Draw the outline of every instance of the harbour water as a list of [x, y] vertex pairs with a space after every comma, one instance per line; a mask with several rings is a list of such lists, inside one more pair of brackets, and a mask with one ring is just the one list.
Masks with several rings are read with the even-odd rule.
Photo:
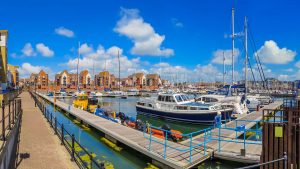
[[[102, 161], [106, 161], [113, 164], [114, 168], [120, 169], [129, 168], [145, 168], [149, 162], [147, 158], [139, 156], [137, 153], [125, 148], [120, 152], [115, 151], [100, 141], [101, 135], [96, 131], [92, 129], [88, 129], [78, 123], [73, 119], [68, 117], [64, 114], [60, 112], [54, 112], [55, 116], [58, 118], [59, 122], [66, 124], [66, 128], [70, 133], [74, 133], [77, 140], [85, 147], [90, 151], [96, 154], [96, 158]], [[208, 127], [203, 125], [197, 124], [192, 124], [173, 122], [168, 122], [161, 119], [150, 117], [137, 115], [135, 108], [135, 104], [139, 97], [130, 97], [126, 99], [112, 98], [106, 98], [104, 97], [99, 99], [99, 104], [104, 107], [110, 109], [114, 111], [118, 111], [120, 105], [120, 111], [121, 111], [132, 117], [136, 117], [148, 122], [156, 126], [160, 126], [165, 123], [169, 124], [173, 128], [181, 131], [184, 133], [195, 131], [200, 129]], [[198, 166], [198, 168], [209, 169], [228, 169], [235, 168], [240, 166], [244, 166], [244, 164], [237, 163], [215, 159], [213, 159], [205, 162]], [[60, 99], [67, 103], [72, 104], [73, 99], [71, 98]], [[53, 106], [49, 106], [50, 109], [53, 110]]]

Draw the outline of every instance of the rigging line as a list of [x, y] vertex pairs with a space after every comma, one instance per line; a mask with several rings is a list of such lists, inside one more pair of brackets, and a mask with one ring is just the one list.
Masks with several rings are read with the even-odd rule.
[[[260, 56], [257, 54], [256, 53], [258, 60], [259, 64], [261, 67], [262, 73], [264, 80], [265, 84], [266, 83], [266, 79], [262, 66], [260, 59]], [[252, 33], [251, 29], [249, 29], [250, 34], [252, 41], [254, 45], [255, 51], [257, 51], [257, 48], [255, 43], [253, 34]], [[269, 94], [270, 94], [270, 91], [268, 86], [266, 86], [266, 88]]]
[[[250, 68], [254, 83], [255, 83], [255, 87], [257, 83], [255, 76], [254, 75], [254, 74], [251, 63], [249, 57], [247, 57], [249, 68]], [[245, 43], [244, 39], [240, 39], [241, 42], [242, 40], [243, 47], [243, 51], [245, 51], [245, 45], [244, 41]], [[256, 88], [257, 90], [257, 92], [259, 92], [258, 88]], [[243, 36], [242, 38], [244, 38]], [[249, 56], [248, 54], [247, 56]]]

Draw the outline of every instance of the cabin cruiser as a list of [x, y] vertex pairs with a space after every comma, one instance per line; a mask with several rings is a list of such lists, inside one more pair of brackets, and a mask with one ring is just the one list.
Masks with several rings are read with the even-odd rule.
[[212, 94], [210, 95], [202, 95], [196, 98], [195, 99], [196, 102], [205, 103], [212, 103], [216, 104], [218, 103], [220, 104], [222, 108], [232, 108], [233, 110], [234, 117], [235, 117], [239, 114], [244, 114], [249, 113], [249, 109], [247, 107], [247, 101], [246, 101], [244, 96], [229, 96]]
[[104, 95], [100, 92], [97, 92], [93, 91], [91, 92], [90, 92], [89, 96], [90, 98], [95, 97], [101, 97]]
[[141, 99], [137, 102], [136, 107], [137, 112], [141, 114], [145, 114], [159, 117], [171, 120], [188, 122], [199, 123], [213, 123], [216, 116], [220, 113], [222, 114], [222, 119], [230, 119], [233, 109], [231, 108], [223, 108], [218, 104], [210, 104], [195, 102], [194, 99], [190, 99], [187, 94], [177, 93], [159, 93], [156, 99], [155, 97]]

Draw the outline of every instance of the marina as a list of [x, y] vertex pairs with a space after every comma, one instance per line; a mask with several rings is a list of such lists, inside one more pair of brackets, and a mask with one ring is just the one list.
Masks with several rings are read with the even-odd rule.
[[[149, 140], [144, 136], [142, 132], [123, 126], [101, 118], [95, 117], [94, 115], [79, 109], [76, 109], [69, 105], [59, 101], [56, 101], [55, 105], [61, 108], [65, 111], [73, 115], [87, 124], [105, 133], [107, 138], [123, 143], [144, 154], [156, 161], [166, 166], [174, 168], [189, 168], [210, 158], [213, 152], [214, 152], [215, 156], [224, 159], [234, 159], [240, 162], [244, 162], [257, 163], [259, 160], [259, 152], [261, 149], [261, 145], [255, 146], [250, 145], [251, 141], [246, 142], [251, 146], [246, 147], [254, 151], [248, 153], [250, 154], [237, 160], [236, 157], [240, 156], [240, 152], [236, 148], [236, 152], [226, 153], [226, 149], [233, 149], [229, 147], [239, 147], [234, 144], [240, 144], [246, 141], [241, 139], [238, 143], [221, 143], [222, 154], [214, 151], [218, 149], [219, 143], [208, 143], [204, 147], [203, 143], [207, 142], [202, 139], [208, 139], [207, 136], [200, 135], [192, 138], [192, 144], [196, 147], [189, 151], [184, 152], [171, 148], [172, 147], [179, 147], [181, 150], [188, 149], [189, 141], [183, 142], [180, 145], [176, 146], [177, 143], [173, 143], [168, 140], [166, 144], [170, 147], [164, 148], [164, 144], [162, 145], [154, 141], [151, 146], [151, 152], [147, 149], [149, 145]], [[227, 123], [226, 127], [230, 128], [230, 127], [234, 128], [238, 125], [246, 125], [245, 131], [256, 125], [255, 121], [261, 120], [262, 116], [262, 111], [257, 112], [254, 112], [240, 119]], [[218, 134], [218, 129], [210, 131], [212, 137], [215, 137], [222, 141], [224, 138], [233, 140], [243, 133], [237, 133], [233, 131], [227, 132], [222, 131], [221, 138]], [[275, 109], [283, 104], [282, 102], [278, 101], [267, 106], [266, 109]], [[40, 96], [54, 104], [54, 99], [40, 94]], [[121, 133], [131, 133], [125, 137]], [[203, 147], [203, 148], [198, 147], [200, 143]], [[194, 161], [190, 160], [194, 158], [198, 159]], [[167, 153], [164, 153], [165, 149]], [[167, 158], [163, 158], [164, 155]], [[152, 135], [148, 136], [148, 138]]]

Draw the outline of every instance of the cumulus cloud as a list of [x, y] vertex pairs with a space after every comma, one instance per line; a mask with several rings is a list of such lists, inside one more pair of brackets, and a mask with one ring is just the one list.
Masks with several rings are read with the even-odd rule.
[[[87, 69], [91, 71], [93, 71], [92, 70], [94, 66], [95, 72], [99, 72], [105, 70], [107, 70], [116, 75], [118, 75], [118, 68], [119, 64], [117, 54], [119, 50], [121, 68], [121, 77], [126, 76], [132, 73], [142, 70], [140, 66], [143, 65], [139, 58], [134, 58], [130, 59], [126, 56], [123, 55], [123, 49], [120, 48], [116, 46], [113, 46], [107, 49], [105, 49], [102, 45], [98, 45], [98, 47], [93, 49], [92, 45], [87, 45], [83, 44], [84, 48], [85, 49], [89, 49], [82, 53], [81, 57], [79, 60], [79, 66], [80, 70]], [[77, 65], [77, 58], [75, 55], [75, 57], [71, 59], [66, 63], [61, 64], [62, 66], [66, 66], [70, 69], [76, 69]], [[81, 48], [83, 49], [82, 45]]]
[[42, 69], [46, 71], [48, 73], [52, 72], [51, 71], [51, 69], [47, 67], [42, 66], [38, 66], [30, 65], [32, 64], [25, 62], [27, 63], [23, 63], [22, 66], [21, 66], [18, 68], [19, 74], [21, 78], [26, 78], [24, 77], [28, 78], [29, 77], [31, 73], [39, 73]]
[[[225, 58], [224, 64], [227, 65], [231, 65], [232, 63], [232, 50], [230, 49], [225, 50], [221, 49], [219, 49], [213, 52], [213, 56], [212, 63], [219, 64], [223, 64], [223, 53]], [[234, 51], [234, 60], [236, 63], [238, 56], [239, 58], [240, 53], [239, 49], [236, 48]]]
[[263, 63], [278, 64], [286, 64], [294, 60], [295, 56], [296, 56], [296, 52], [286, 48], [279, 48], [277, 44], [277, 43], [272, 40], [268, 40], [270, 41], [265, 41], [264, 45], [254, 54], [255, 56], [258, 55]]
[[56, 34], [70, 38], [74, 37], [74, 32], [72, 30], [62, 27], [58, 27], [60, 28], [56, 28], [55, 31]]
[[278, 76], [278, 80], [283, 81], [289, 81], [290, 80], [290, 76], [285, 74], [281, 74]]
[[36, 53], [33, 48], [31, 44], [32, 43], [26, 43], [21, 51], [23, 56], [29, 57], [30, 56], [36, 56]]
[[47, 57], [51, 57], [55, 54], [54, 53], [49, 47], [42, 43], [38, 43], [37, 45], [36, 43], [36, 48], [37, 52], [39, 52], [42, 56]]
[[300, 61], [299, 61], [295, 63], [295, 66], [300, 69]]
[[174, 53], [173, 49], [161, 47], [162, 43], [165, 39], [165, 35], [159, 35], [149, 23], [145, 22], [143, 18], [139, 15], [139, 10], [135, 9], [129, 9], [121, 8], [121, 18], [117, 23], [116, 28], [115, 26], [114, 31], [122, 35], [126, 36], [132, 40], [134, 44], [133, 48], [131, 49], [131, 53], [135, 55], [139, 55], [160, 56], [170, 56], [174, 54]]

